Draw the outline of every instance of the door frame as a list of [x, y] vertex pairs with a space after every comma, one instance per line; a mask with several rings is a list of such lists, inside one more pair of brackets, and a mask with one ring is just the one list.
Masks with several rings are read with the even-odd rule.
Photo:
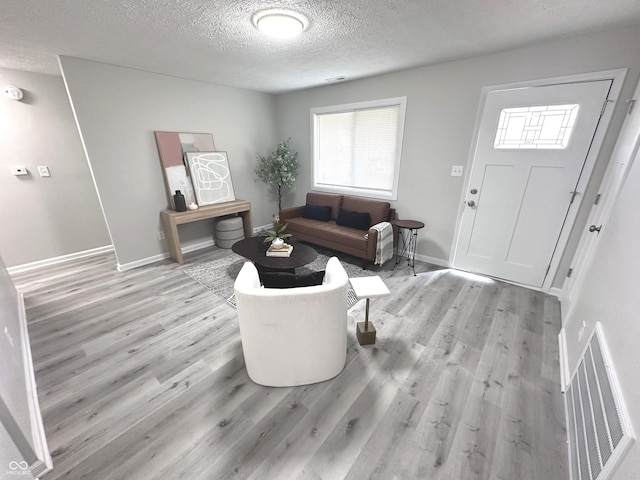
[[[549, 271], [541, 288], [532, 287], [528, 285], [521, 285], [528, 288], [550, 292], [562, 258], [566, 248], [579, 212], [583, 206], [583, 200], [613, 115], [628, 69], [623, 68], [594, 72], [547, 78], [483, 87], [481, 93], [470, 150], [466, 165], [462, 191], [460, 197], [456, 226], [450, 251], [451, 266], [455, 268], [455, 255], [460, 233], [464, 207], [470, 185], [471, 173], [476, 153], [480, 127], [488, 94], [495, 91], [547, 86], [561, 84], [605, 80], [612, 80], [606, 108], [595, 131], [592, 144], [585, 161], [582, 173], [579, 179], [574, 200], [570, 206], [555, 249], [551, 259]], [[600, 161], [606, 162], [607, 158]]]
[[626, 106], [627, 112], [603, 179], [598, 190], [599, 202], [591, 205], [591, 210], [587, 222], [582, 230], [581, 240], [577, 247], [571, 266], [573, 273], [570, 277], [565, 278], [560, 298], [562, 303], [562, 322], [563, 326], [572, 313], [574, 304], [573, 299], [573, 294], [579, 291], [587, 275], [588, 268], [593, 260], [599, 240], [599, 233], [590, 232], [587, 225], [597, 225], [606, 229], [606, 225], [633, 163], [640, 161], [640, 108], [636, 103], [640, 96], [640, 80], [636, 86], [631, 100], [632, 104]]

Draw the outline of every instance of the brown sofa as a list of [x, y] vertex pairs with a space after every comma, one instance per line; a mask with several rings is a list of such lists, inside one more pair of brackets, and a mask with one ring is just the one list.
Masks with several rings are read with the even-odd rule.
[[[330, 216], [328, 221], [304, 217], [305, 205], [282, 210], [280, 214], [280, 221], [288, 224], [287, 233], [291, 233], [294, 238], [302, 240], [361, 258], [367, 261], [374, 261], [376, 256], [376, 247], [378, 231], [373, 229], [364, 230], [336, 224], [341, 209], [350, 212], [368, 213], [371, 217], [368, 227], [384, 221], [392, 222], [396, 217], [395, 209], [391, 208], [390, 203], [381, 201], [343, 195], [309, 192], [306, 197], [306, 205], [314, 207], [331, 207]], [[394, 227], [394, 246], [397, 242], [397, 234]]]

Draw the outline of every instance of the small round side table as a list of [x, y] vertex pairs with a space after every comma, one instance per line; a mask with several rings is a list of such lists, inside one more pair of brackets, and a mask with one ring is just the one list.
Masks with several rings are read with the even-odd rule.
[[412, 269], [415, 277], [415, 255], [416, 251], [418, 230], [426, 226], [423, 222], [412, 220], [397, 220], [393, 223], [398, 227], [403, 246], [400, 254], [396, 254], [396, 260], [393, 268], [399, 264], [402, 258], [406, 255], [407, 263]]

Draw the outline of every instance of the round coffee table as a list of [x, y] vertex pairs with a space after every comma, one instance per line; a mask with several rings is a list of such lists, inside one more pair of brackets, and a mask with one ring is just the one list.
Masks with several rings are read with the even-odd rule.
[[294, 248], [289, 257], [272, 257], [266, 256], [266, 251], [270, 243], [265, 243], [261, 237], [252, 237], [235, 242], [232, 247], [232, 251], [254, 262], [259, 270], [284, 271], [294, 271], [295, 268], [303, 266], [313, 261], [317, 256], [317, 252], [312, 248], [299, 242], [293, 241], [288, 241]]

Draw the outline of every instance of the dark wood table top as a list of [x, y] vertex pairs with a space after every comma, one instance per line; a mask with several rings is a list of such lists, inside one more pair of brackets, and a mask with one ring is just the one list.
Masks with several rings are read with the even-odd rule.
[[413, 220], [397, 220], [393, 223], [398, 227], [400, 228], [415, 229], [419, 229], [424, 227], [425, 225], [424, 223], [419, 221]]
[[296, 241], [286, 241], [294, 247], [289, 257], [270, 257], [266, 256], [266, 250], [270, 244], [264, 242], [262, 237], [251, 237], [236, 242], [232, 247], [233, 252], [244, 257], [258, 265], [273, 270], [289, 270], [306, 265], [311, 262], [317, 257], [317, 253], [312, 247]]

